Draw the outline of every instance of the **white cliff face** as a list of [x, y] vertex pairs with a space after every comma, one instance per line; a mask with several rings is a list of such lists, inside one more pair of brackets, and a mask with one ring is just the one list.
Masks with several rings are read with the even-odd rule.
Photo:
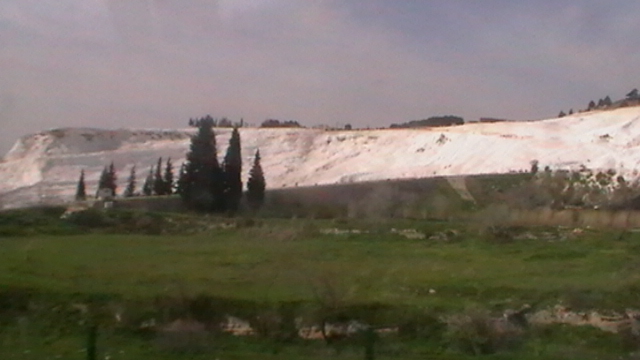
[[[466, 125], [442, 128], [330, 131], [311, 129], [267, 129], [245, 128], [240, 130], [242, 144], [244, 181], [247, 177], [256, 149], [260, 149], [268, 188], [303, 186], [373, 180], [490, 173], [506, 173], [514, 171], [529, 171], [531, 160], [538, 160], [540, 168], [577, 168], [582, 165], [592, 169], [613, 169], [632, 177], [640, 162], [640, 106], [607, 111], [597, 111], [572, 115], [563, 118], [532, 122], [510, 122]], [[158, 157], [171, 158], [177, 173], [189, 147], [189, 140], [195, 129], [167, 130], [150, 129], [146, 130], [106, 130], [83, 128], [69, 128], [48, 131], [21, 138], [0, 163], [0, 201], [6, 207], [26, 205], [48, 200], [71, 200], [81, 169], [85, 170], [89, 195], [93, 192], [103, 167], [113, 161], [118, 172], [120, 189], [124, 188], [131, 167], [136, 165], [139, 188], [151, 167], [156, 164]], [[219, 158], [224, 158], [231, 129], [216, 129]]]

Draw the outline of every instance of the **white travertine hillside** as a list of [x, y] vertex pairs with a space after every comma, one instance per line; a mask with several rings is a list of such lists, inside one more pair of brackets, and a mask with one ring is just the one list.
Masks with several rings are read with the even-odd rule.
[[[582, 113], [562, 118], [531, 122], [479, 123], [443, 128], [333, 131], [310, 129], [267, 129], [241, 128], [245, 180], [256, 148], [260, 149], [268, 187], [272, 188], [373, 180], [507, 172], [529, 170], [531, 160], [538, 160], [541, 167], [572, 168], [584, 165], [592, 169], [614, 169], [629, 174], [640, 165], [640, 106], [606, 111]], [[193, 129], [169, 130], [105, 130], [85, 128], [68, 128], [47, 131], [21, 138], [0, 162], [0, 202], [6, 207], [22, 206], [44, 201], [72, 199], [80, 169], [85, 169], [89, 194], [95, 190], [95, 185], [104, 166], [113, 161], [118, 171], [120, 189], [124, 188], [130, 167], [136, 165], [139, 187], [158, 157], [171, 157], [177, 171], [186, 154]], [[223, 157], [228, 143], [230, 129], [216, 129], [219, 157]]]

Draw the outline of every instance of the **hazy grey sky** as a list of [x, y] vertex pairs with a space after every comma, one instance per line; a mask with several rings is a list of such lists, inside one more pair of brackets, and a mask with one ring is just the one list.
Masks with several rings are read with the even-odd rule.
[[435, 115], [456, 114], [472, 120], [482, 116], [527, 119], [555, 116], [562, 109], [585, 107], [589, 100], [610, 95], [616, 100], [635, 87], [640, 87], [640, 2], [624, 0], [480, 0], [85, 0], [0, 0], [0, 153], [5, 153], [19, 136], [46, 129], [69, 126], [122, 127], [183, 127], [189, 118], [207, 114], [258, 123], [266, 118], [295, 119], [306, 125], [348, 123], [358, 126], [377, 126]]

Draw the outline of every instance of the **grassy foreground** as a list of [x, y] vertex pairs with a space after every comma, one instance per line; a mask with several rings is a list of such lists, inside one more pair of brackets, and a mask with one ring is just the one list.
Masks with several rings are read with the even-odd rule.
[[[453, 314], [475, 306], [498, 313], [527, 304], [539, 309], [561, 303], [576, 309], [620, 310], [640, 305], [640, 233], [541, 228], [480, 229], [469, 224], [451, 222], [318, 220], [229, 220], [212, 218], [207, 229], [193, 234], [180, 233], [152, 235], [113, 233], [69, 227], [65, 235], [25, 234], [0, 238], [0, 359], [83, 358], [82, 348], [86, 319], [71, 307], [93, 301], [107, 307], [138, 303], [138, 320], [160, 313], [163, 299], [217, 298], [247, 306], [276, 306], [283, 303], [325, 307], [329, 305], [356, 309], [387, 309], [372, 316], [379, 326], [393, 326], [417, 314]], [[191, 353], [163, 352], [156, 339], [115, 327], [108, 330], [109, 359], [168, 359], [173, 358], [278, 359], [363, 358], [358, 350], [330, 351], [320, 342], [280, 345], [257, 339], [215, 338], [216, 350]], [[550, 328], [534, 336], [513, 352], [493, 354], [490, 358], [604, 358], [628, 353], [617, 338], [594, 329], [566, 329]], [[439, 343], [434, 345], [426, 338], [414, 337], [407, 341], [387, 343], [378, 358], [417, 359], [436, 352], [445, 358], [468, 358], [463, 353], [449, 352]], [[416, 231], [425, 238], [411, 238]]]
[[[497, 239], [464, 228], [463, 224], [435, 223], [377, 224], [375, 229], [359, 224], [335, 224], [325, 221], [292, 220], [267, 222], [243, 229], [220, 229], [198, 234], [154, 236], [92, 233], [81, 235], [53, 236], [41, 235], [1, 239], [0, 285], [4, 287], [23, 287], [58, 293], [108, 294], [129, 299], [150, 298], [160, 295], [194, 295], [201, 294], [256, 301], [281, 301], [312, 300], [318, 286], [334, 286], [350, 302], [372, 302], [395, 305], [442, 306], [456, 310], [477, 301], [517, 306], [522, 302], [556, 302], [569, 293], [591, 294], [589, 306], [615, 308], [633, 305], [638, 298], [632, 291], [640, 286], [640, 233], [631, 233], [586, 231], [577, 235], [570, 234], [568, 230], [524, 229], [507, 236], [524, 237], [515, 240]], [[407, 238], [401, 234], [390, 232], [394, 229], [412, 228], [428, 236], [449, 230], [457, 232], [446, 241]], [[323, 234], [328, 229], [359, 229], [371, 233]]]

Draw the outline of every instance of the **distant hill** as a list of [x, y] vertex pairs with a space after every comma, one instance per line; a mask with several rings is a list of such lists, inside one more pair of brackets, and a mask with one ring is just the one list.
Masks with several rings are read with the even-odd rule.
[[[586, 112], [560, 118], [530, 122], [475, 123], [449, 127], [430, 127], [415, 129], [329, 131], [301, 128], [241, 128], [244, 181], [246, 180], [253, 154], [259, 147], [268, 188], [275, 188], [356, 182], [374, 180], [399, 179], [454, 175], [520, 172], [529, 171], [531, 160], [537, 160], [540, 168], [576, 168], [582, 165], [592, 169], [614, 169], [632, 175], [640, 159], [640, 107], [627, 107], [613, 110]], [[42, 132], [21, 138], [0, 163], [0, 205], [12, 207], [36, 203], [72, 200], [80, 170], [85, 169], [88, 193], [94, 194], [97, 181], [104, 166], [113, 161], [119, 176], [119, 190], [124, 189], [129, 169], [136, 165], [139, 186], [158, 157], [171, 158], [178, 169], [189, 147], [189, 139], [195, 130], [191, 128], [176, 130], [151, 129], [141, 130], [128, 129], [108, 130], [85, 128], [67, 128]], [[216, 129], [219, 157], [224, 156], [231, 129]]]

